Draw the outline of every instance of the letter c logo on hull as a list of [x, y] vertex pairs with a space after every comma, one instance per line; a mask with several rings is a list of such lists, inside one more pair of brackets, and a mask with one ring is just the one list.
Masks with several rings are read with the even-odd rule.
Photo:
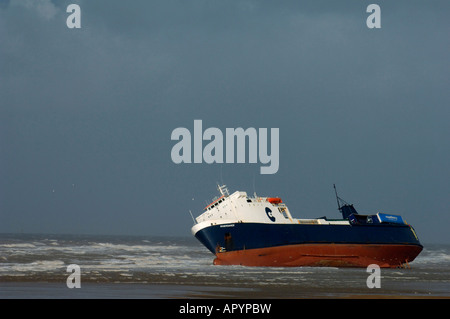
[[275, 222], [276, 219], [275, 218], [272, 214], [272, 211], [267, 207], [266, 206], [265, 210], [268, 217], [272, 222]]

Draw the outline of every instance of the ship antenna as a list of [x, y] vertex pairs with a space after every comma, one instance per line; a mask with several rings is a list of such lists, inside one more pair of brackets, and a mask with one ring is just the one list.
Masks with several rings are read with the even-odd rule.
[[223, 167], [221, 164], [220, 169], [220, 178], [221, 184], [224, 184], [223, 179]]
[[255, 174], [253, 171], [253, 181], [254, 195], [255, 199], [257, 196], [256, 192], [255, 179]]
[[194, 224], [198, 224], [197, 223], [192, 214], [191, 210], [189, 210], [189, 212], [193, 220]]

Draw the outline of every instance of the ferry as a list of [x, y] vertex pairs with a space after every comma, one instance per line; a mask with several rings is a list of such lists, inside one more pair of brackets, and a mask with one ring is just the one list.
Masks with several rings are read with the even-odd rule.
[[245, 191], [236, 191], [230, 195], [226, 185], [218, 186], [220, 195], [204, 208], [203, 213], [194, 219], [194, 224], [191, 230], [193, 235], [215, 256], [213, 263], [217, 265], [231, 265], [285, 267], [314, 266], [345, 267], [365, 267], [375, 264], [383, 268], [409, 267], [409, 263], [413, 261], [423, 249], [415, 231], [401, 216], [382, 213], [371, 215], [360, 215], [353, 206], [340, 198], [335, 189], [338, 208], [342, 215], [341, 219], [329, 219], [325, 217], [310, 219], [299, 219], [292, 216], [289, 209], [280, 197], [271, 197], [249, 196]]

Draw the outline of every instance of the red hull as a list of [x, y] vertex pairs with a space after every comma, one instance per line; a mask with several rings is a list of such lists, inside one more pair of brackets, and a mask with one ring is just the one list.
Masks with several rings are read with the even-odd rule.
[[315, 266], [348, 267], [366, 267], [371, 264], [376, 264], [383, 268], [396, 268], [413, 261], [417, 255], [421, 252], [423, 246], [415, 245], [406, 245], [358, 244], [300, 244], [298, 245], [293, 245], [234, 251], [217, 253], [214, 262], [215, 265], [234, 265], [257, 266], [282, 267]]

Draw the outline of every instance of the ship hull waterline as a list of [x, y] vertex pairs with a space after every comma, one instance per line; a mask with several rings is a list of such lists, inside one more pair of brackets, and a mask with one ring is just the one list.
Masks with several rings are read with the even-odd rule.
[[304, 266], [321, 267], [366, 267], [370, 265], [375, 264], [382, 268], [396, 268], [405, 266], [410, 264], [423, 249], [422, 245], [382, 244], [297, 244], [291, 245], [263, 248], [247, 249], [225, 252], [217, 252], [214, 261], [214, 265], [235, 265], [269, 267], [300, 267]]

